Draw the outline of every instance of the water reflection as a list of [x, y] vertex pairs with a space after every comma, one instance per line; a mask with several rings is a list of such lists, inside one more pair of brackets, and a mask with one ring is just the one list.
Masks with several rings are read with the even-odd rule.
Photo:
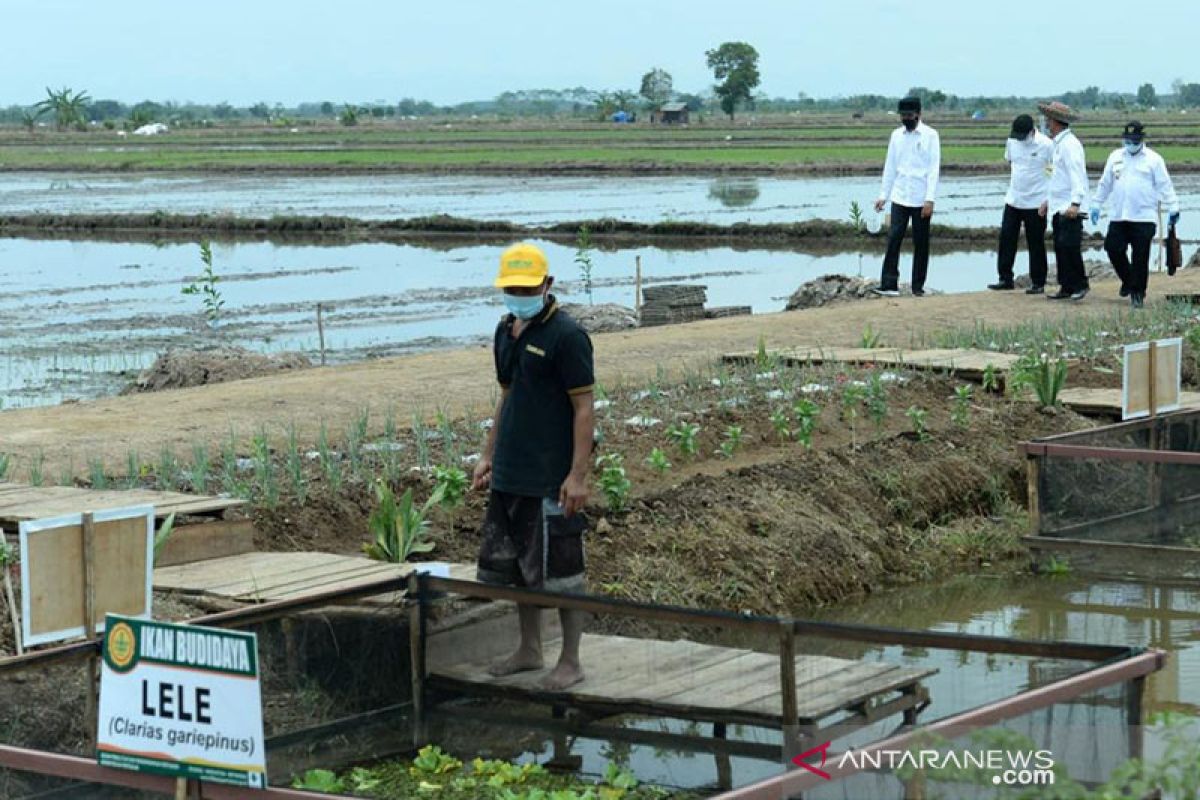
[[719, 178], [709, 183], [708, 194], [709, 199], [718, 201], [724, 208], [743, 208], [751, 206], [759, 199], [760, 191], [758, 180], [754, 178]]

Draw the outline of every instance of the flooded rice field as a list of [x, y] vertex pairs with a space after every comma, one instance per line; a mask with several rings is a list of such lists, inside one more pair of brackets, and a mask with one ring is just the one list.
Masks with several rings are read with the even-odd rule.
[[[333, 362], [486, 342], [503, 309], [491, 285], [499, 249], [493, 245], [435, 249], [386, 243], [327, 246], [238, 243], [213, 245], [214, 266], [225, 305], [217, 330], [222, 341], [262, 352], [297, 351], [318, 355], [316, 304], [325, 304], [326, 348]], [[197, 245], [48, 240], [0, 239], [0, 397], [5, 407], [44, 404], [113, 393], [167, 348], [213, 340], [198, 298], [180, 293], [202, 271]], [[875, 275], [878, 269], [878, 254], [811, 255], [781, 251], [677, 250], [644, 247], [594, 253], [592, 302], [634, 305], [635, 258], [641, 256], [644, 283], [685, 282], [708, 286], [708, 306], [746, 305], [758, 313], [782, 310], [788, 297], [800, 284], [828, 273]], [[993, 277], [994, 254], [978, 252], [934, 255], [929, 287], [946, 292], [978, 291]], [[570, 247], [542, 241], [559, 280], [557, 294], [569, 302], [589, 303]]]
[[[738, 222], [773, 223], [817, 219], [847, 220], [851, 201], [856, 201], [871, 217], [870, 207], [880, 188], [876, 177], [794, 178], [715, 177], [512, 177], [391, 175], [357, 176], [164, 176], [108, 174], [0, 173], [0, 214], [53, 213], [103, 214], [160, 211], [167, 213], [226, 213], [250, 217], [281, 215], [335, 215], [374, 219], [408, 218], [440, 214], [483, 220], [502, 220], [534, 225], [606, 217], [642, 222], [680, 220], [727, 224]], [[946, 177], [941, 182], [936, 221], [957, 226], [998, 226], [1008, 179], [1001, 177]], [[1180, 236], [1200, 238], [1200, 175], [1183, 175], [1175, 179], [1184, 207]]]

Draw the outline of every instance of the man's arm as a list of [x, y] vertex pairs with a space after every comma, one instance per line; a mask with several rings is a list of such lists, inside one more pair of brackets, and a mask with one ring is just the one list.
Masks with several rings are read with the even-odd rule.
[[897, 170], [895, 148], [895, 133], [889, 139], [888, 148], [882, 178], [881, 192], [875, 204], [876, 211], [882, 211], [892, 191], [896, 177]]
[[1114, 158], [1111, 156], [1106, 162], [1101, 178], [1098, 183], [1095, 195], [1093, 196], [1091, 206], [1095, 209], [1102, 209], [1104, 204], [1110, 195], [1113, 187], [1113, 166]]
[[1155, 186], [1158, 191], [1159, 201], [1164, 208], [1171, 214], [1177, 214], [1180, 210], [1180, 203], [1175, 188], [1167, 170], [1164, 159], [1160, 158], [1156, 161], [1154, 177]]
[[1086, 202], [1088, 191], [1085, 156], [1083, 146], [1076, 141], [1076, 145], [1069, 151], [1069, 173], [1071, 180], [1071, 191], [1070, 208], [1066, 211], [1066, 216], [1073, 219]]
[[922, 213], [923, 217], [928, 218], [932, 216], [940, 175], [940, 137], [935, 131], [931, 136], [931, 148], [929, 162], [929, 167], [926, 178], [926, 193]]
[[588, 481], [594, 432], [594, 391], [589, 391], [570, 394], [574, 414], [573, 421], [573, 448], [571, 469], [560, 490], [559, 503], [564, 509], [565, 515], [569, 517], [586, 505], [589, 493]]
[[509, 387], [502, 386], [500, 396], [494, 414], [492, 426], [489, 430], [485, 446], [474, 469], [472, 488], [476, 491], [489, 488], [492, 470], [492, 463], [500, 420], [504, 404], [509, 393]]

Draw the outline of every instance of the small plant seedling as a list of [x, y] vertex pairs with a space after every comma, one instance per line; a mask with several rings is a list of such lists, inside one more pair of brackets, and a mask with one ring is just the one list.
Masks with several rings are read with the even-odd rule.
[[646, 460], [648, 466], [660, 474], [663, 474], [671, 469], [672, 465], [664, 451], [658, 447], [654, 447], [651, 451]]
[[205, 316], [210, 326], [215, 326], [219, 321], [224, 304], [223, 297], [217, 286], [220, 281], [219, 276], [213, 270], [211, 245], [206, 241], [201, 241], [200, 246], [201, 261], [206, 266], [199, 279], [182, 288], [181, 293], [185, 295], [196, 295], [201, 297]]
[[793, 409], [796, 416], [797, 427], [794, 433], [796, 440], [806, 448], [812, 448], [812, 437], [815, 430], [817, 417], [820, 413], [820, 408], [816, 403], [806, 398], [802, 398], [795, 404]]
[[459, 505], [465, 496], [468, 485], [468, 477], [464, 470], [456, 466], [433, 466], [432, 475], [435, 482], [436, 490], [442, 492], [442, 505], [448, 507], [454, 507]]
[[722, 457], [727, 459], [731, 458], [741, 445], [743, 437], [743, 427], [735, 425], [731, 425], [724, 431], [724, 438], [717, 452]]
[[1065, 557], [1061, 559], [1055, 556], [1050, 556], [1048, 560], [1041, 566], [1040, 572], [1053, 576], [1059, 576], [1071, 574], [1072, 569], [1068, 561]]
[[669, 439], [674, 442], [682, 454], [692, 457], [698, 453], [698, 443], [697, 438], [701, 427], [695, 423], [680, 422], [669, 426], [666, 432]]
[[995, 393], [1000, 391], [1000, 384], [998, 372], [994, 364], [988, 363], [984, 369], [981, 383], [984, 391]]
[[592, 303], [593, 281], [593, 274], [592, 245], [589, 228], [585, 225], [580, 227], [576, 241], [576, 252], [574, 261], [579, 268], [585, 291], [589, 300], [589, 304]]
[[602, 493], [606, 500], [609, 510], [613, 512], [619, 512], [626, 509], [630, 491], [632, 485], [626, 474], [622, 455], [618, 453], [611, 453], [600, 457], [595, 461], [599, 472], [598, 482]]
[[862, 349], [875, 349], [882, 346], [881, 338], [881, 334], [873, 330], [872, 326], [868, 323], [863, 332], [860, 341]]
[[851, 201], [849, 208], [849, 216], [850, 222], [856, 233], [861, 233], [866, 231], [867, 227], [865, 215], [861, 206], [857, 201]]
[[952, 423], [958, 427], [964, 428], [968, 426], [973, 392], [972, 387], [968, 384], [964, 384], [956, 387], [955, 392], [954, 404], [951, 413], [951, 417]]
[[927, 430], [927, 411], [915, 405], [907, 408], [906, 415], [912, 424], [913, 430], [919, 441], [925, 441], [929, 438]]
[[309, 769], [301, 776], [294, 779], [292, 784], [293, 788], [298, 789], [329, 794], [341, 794], [346, 788], [342, 780], [333, 771], [322, 769]]
[[1039, 361], [1033, 373], [1033, 387], [1041, 408], [1052, 408], [1059, 404], [1059, 395], [1066, 382], [1068, 368], [1065, 360], [1059, 359], [1051, 360], [1043, 356]]
[[770, 418], [771, 425], [777, 437], [782, 441], [788, 441], [793, 437], [794, 433], [791, 427], [791, 421], [785, 409], [777, 408], [772, 411]]
[[776, 365], [777, 358], [768, 351], [766, 343], [765, 335], [761, 334], [758, 338], [755, 360], [756, 366], [761, 370], [772, 370]]
[[857, 427], [856, 423], [859, 414], [858, 410], [866, 398], [866, 391], [864, 387], [854, 384], [849, 384], [844, 389], [841, 397], [842, 411], [842, 419], [850, 424], [852, 436], [852, 449], [857, 449]]
[[9, 454], [5, 453], [0, 453], [0, 480], [6, 479], [11, 463], [11, 458]]
[[866, 405], [868, 415], [878, 431], [882, 428], [888, 414], [887, 389], [879, 373], [874, 371], [871, 376], [866, 391]]

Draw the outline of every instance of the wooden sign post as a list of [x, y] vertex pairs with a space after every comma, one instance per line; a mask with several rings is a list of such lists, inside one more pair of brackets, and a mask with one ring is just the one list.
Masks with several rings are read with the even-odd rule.
[[1125, 345], [1122, 393], [1122, 420], [1156, 416], [1162, 413], [1179, 409], [1181, 405], [1181, 377], [1182, 339], [1177, 337]]

